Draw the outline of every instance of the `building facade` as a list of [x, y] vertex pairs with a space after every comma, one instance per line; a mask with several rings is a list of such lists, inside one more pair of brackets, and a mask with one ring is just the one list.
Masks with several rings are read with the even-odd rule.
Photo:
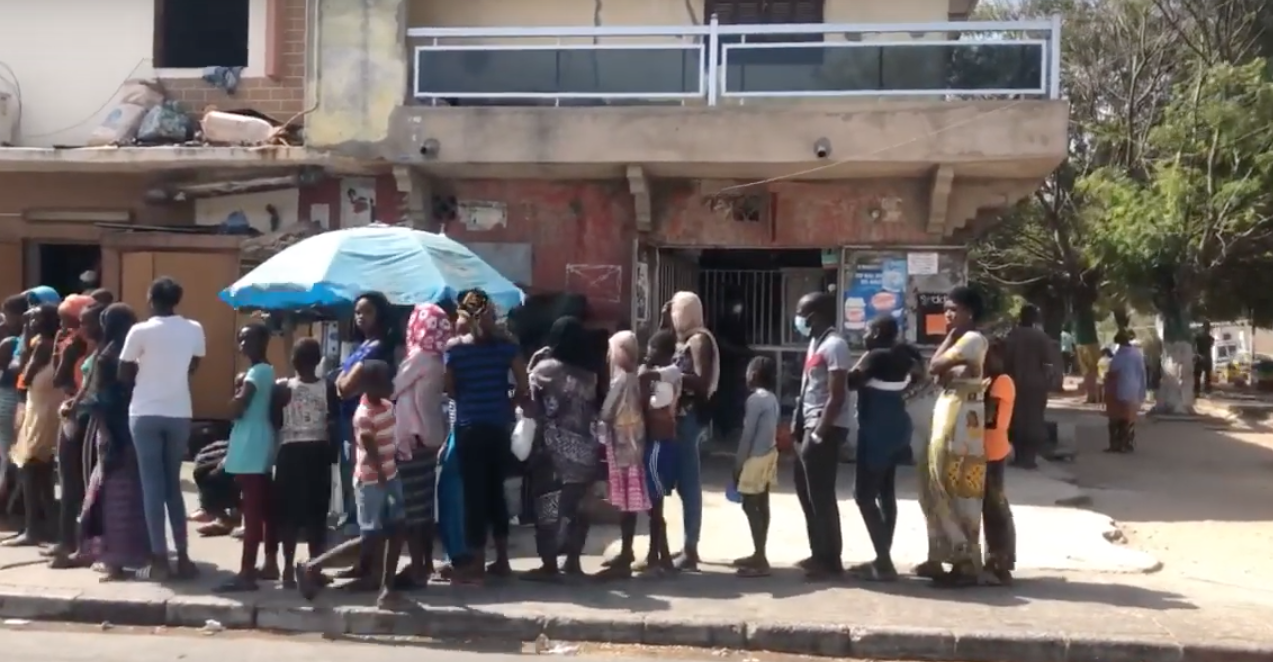
[[[892, 311], [921, 344], [941, 333], [933, 297], [964, 276], [962, 245], [1006, 208], [1031, 192], [1066, 155], [1068, 106], [1059, 88], [1059, 19], [1003, 24], [969, 22], [974, 0], [223, 0], [206, 16], [169, 0], [67, 1], [45, 10], [0, 0], [0, 88], [1, 142], [0, 153], [0, 289], [7, 291], [48, 278], [47, 261], [97, 262], [104, 282], [129, 293], [158, 270], [189, 268], [209, 325], [230, 341], [236, 321], [218, 308], [214, 293], [239, 272], [237, 238], [189, 233], [239, 212], [261, 232], [300, 222], [334, 228], [383, 221], [448, 232], [533, 292], [584, 294], [594, 325], [650, 327], [669, 293], [689, 287], [703, 294], [710, 320], [747, 347], [798, 364], [800, 349], [788, 319], [798, 296], [814, 288], [838, 291], [846, 330], [857, 332], [866, 316]], [[80, 148], [110, 111], [123, 80], [152, 79], [188, 111], [247, 110], [304, 127], [304, 145]], [[221, 254], [217, 268], [178, 256]], [[232, 95], [223, 88], [227, 68], [240, 79]]]

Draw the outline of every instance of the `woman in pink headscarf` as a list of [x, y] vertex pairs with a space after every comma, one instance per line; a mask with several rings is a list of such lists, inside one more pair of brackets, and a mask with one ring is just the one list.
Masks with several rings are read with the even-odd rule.
[[447, 418], [443, 408], [445, 373], [443, 354], [454, 330], [452, 315], [438, 303], [415, 306], [407, 325], [407, 355], [399, 366], [394, 382], [396, 426], [395, 432], [400, 456], [398, 467], [403, 483], [407, 518], [410, 565], [398, 578], [399, 590], [426, 584], [432, 572], [432, 552], [435, 523], [435, 492], [439, 451], [447, 437]]

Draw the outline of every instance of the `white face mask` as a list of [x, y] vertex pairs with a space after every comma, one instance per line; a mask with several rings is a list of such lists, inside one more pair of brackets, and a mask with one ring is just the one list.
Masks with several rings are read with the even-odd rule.
[[732, 308], [732, 312], [736, 315], [741, 315], [743, 311], [744, 306], [740, 303], [735, 303]]

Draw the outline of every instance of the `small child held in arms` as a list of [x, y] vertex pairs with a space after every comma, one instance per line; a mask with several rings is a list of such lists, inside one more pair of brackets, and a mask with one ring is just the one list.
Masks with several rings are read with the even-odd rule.
[[640, 368], [639, 376], [644, 387], [646, 446], [644, 452], [644, 462], [648, 484], [647, 488], [651, 502], [650, 521], [650, 543], [644, 570], [658, 574], [675, 570], [670, 551], [664, 512], [665, 498], [675, 489], [678, 470], [676, 441], [676, 403], [680, 392], [681, 372], [673, 365], [677, 339], [674, 333], [667, 329], [656, 332], [649, 340], [645, 364]]
[[267, 327], [258, 322], [242, 327], [238, 334], [239, 352], [249, 361], [250, 366], [237, 385], [231, 405], [234, 420], [222, 469], [234, 478], [240, 488], [244, 533], [242, 541], [241, 565], [238, 575], [215, 589], [220, 592], [255, 591], [258, 577], [256, 563], [261, 544], [273, 538], [271, 504], [271, 479], [275, 450], [275, 430], [271, 408], [274, 385], [274, 371], [266, 358], [270, 335]]
[[780, 415], [779, 403], [774, 391], [776, 387], [776, 365], [770, 357], [758, 356], [751, 360], [746, 371], [746, 381], [751, 393], [745, 403], [744, 420], [736, 456], [734, 478], [737, 490], [742, 499], [742, 507], [748, 521], [754, 548], [754, 554], [733, 561], [739, 577], [762, 577], [770, 574], [770, 566], [765, 552], [770, 519], [770, 490], [776, 487], [778, 464], [777, 433]]
[[[356, 542], [372, 561], [372, 572], [354, 582], [374, 583], [381, 592], [376, 605], [383, 609], [392, 609], [400, 605], [402, 598], [394, 589], [394, 580], [404, 538], [403, 526], [406, 518], [404, 495], [396, 464], [397, 449], [393, 403], [389, 400], [393, 387], [388, 364], [380, 360], [366, 360], [362, 363], [361, 374], [364, 394], [352, 421], [356, 437], [354, 478], [357, 515], [360, 536]], [[321, 569], [336, 556], [347, 552], [355, 541], [349, 541], [296, 568], [297, 579], [302, 596], [312, 599], [323, 582]]]

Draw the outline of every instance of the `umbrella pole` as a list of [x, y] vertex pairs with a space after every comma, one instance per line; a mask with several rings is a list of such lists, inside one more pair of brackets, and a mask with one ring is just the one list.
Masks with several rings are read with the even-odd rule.
[[295, 377], [294, 370], [291, 359], [295, 341], [296, 315], [289, 313], [284, 318], [282, 327], [284, 358], [287, 366], [286, 373], [289, 377]]

